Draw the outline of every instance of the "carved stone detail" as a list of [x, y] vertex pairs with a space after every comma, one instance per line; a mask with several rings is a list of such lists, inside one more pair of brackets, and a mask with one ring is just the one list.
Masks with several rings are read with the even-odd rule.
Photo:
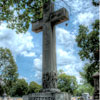
[[55, 100], [55, 98], [53, 97], [30, 97], [30, 99], [28, 100]]
[[24, 95], [23, 100], [71, 100], [71, 95], [70, 95], [67, 93], [57, 93], [45, 92], [47, 93], [43, 92], [45, 93], [41, 92], [43, 93], [34, 93], [27, 96], [25, 96]]
[[56, 85], [57, 81], [57, 76], [56, 72], [46, 72], [48, 73], [44, 73], [43, 76], [43, 89], [53, 88], [57, 88], [57, 83]]

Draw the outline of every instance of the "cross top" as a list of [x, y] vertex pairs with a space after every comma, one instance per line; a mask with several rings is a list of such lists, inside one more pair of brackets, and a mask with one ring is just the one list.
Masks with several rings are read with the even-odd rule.
[[56, 41], [55, 26], [56, 25], [68, 20], [68, 13], [66, 9], [64, 8], [61, 9], [57, 11], [54, 11], [54, 3], [50, 0], [48, 0], [45, 4], [44, 2], [43, 9], [43, 19], [32, 24], [32, 30], [37, 33], [43, 31], [43, 51], [42, 55], [43, 53], [42, 64], [42, 83], [43, 91], [48, 92], [58, 92], [59, 90], [57, 88], [57, 74], [56, 59]]
[[[52, 9], [53, 11], [54, 9], [54, 2], [53, 4], [52, 0], [48, 0], [44, 2], [46, 3], [43, 4], [43, 9], [44, 11], [48, 10], [48, 11]], [[52, 8], [53, 6], [53, 10]]]

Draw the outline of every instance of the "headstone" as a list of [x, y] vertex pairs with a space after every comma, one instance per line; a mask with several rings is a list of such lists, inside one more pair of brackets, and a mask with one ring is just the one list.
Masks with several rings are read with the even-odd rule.
[[68, 20], [69, 19], [68, 17], [68, 13], [66, 9], [64, 8], [61, 9], [57, 11], [54, 11], [54, 2], [53, 4], [52, 0], [44, 0], [46, 1], [43, 6], [43, 19], [32, 24], [32, 29], [33, 31], [38, 33], [39, 32], [43, 31], [43, 59], [42, 63], [43, 61], [42, 68], [42, 92], [40, 93], [36, 93], [28, 95], [28, 98], [22, 98], [25, 100], [69, 100], [71, 99], [70, 95], [69, 95], [66, 93], [61, 93], [59, 89], [57, 89], [57, 75], [56, 58], [56, 40], [55, 25], [56, 25]]
[[94, 89], [95, 87], [93, 99], [95, 100], [99, 100], [100, 96], [100, 92], [99, 83], [100, 73], [98, 72], [97, 72], [93, 75], [94, 83]]
[[29, 100], [29, 97], [26, 95], [24, 95], [23, 98], [23, 100]]
[[90, 95], [88, 94], [90, 93], [83, 93], [82, 96], [83, 100], [89, 100]]
[[7, 100], [7, 94], [5, 92], [3, 95], [3, 100]]

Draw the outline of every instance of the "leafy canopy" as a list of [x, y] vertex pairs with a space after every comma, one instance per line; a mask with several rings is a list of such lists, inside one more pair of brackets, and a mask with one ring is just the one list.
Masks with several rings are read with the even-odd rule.
[[100, 2], [99, 0], [92, 0], [92, 4], [95, 6], [99, 6]]
[[4, 87], [3, 87], [6, 93], [9, 95], [11, 88], [12, 87], [14, 82], [16, 82], [17, 78], [18, 78], [17, 67], [17, 66], [12, 55], [11, 51], [8, 49], [6, 49], [0, 48], [0, 79], [2, 80], [3, 84]]
[[11, 96], [20, 96], [20, 97], [27, 94], [28, 92], [28, 84], [25, 79], [18, 79], [14, 85], [13, 86], [11, 92]]
[[13, 86], [11, 90], [11, 96], [16, 96], [14, 97], [18, 96], [22, 97], [22, 96], [27, 94], [36, 93], [40, 91], [41, 87], [40, 85], [33, 81], [31, 82], [30, 82], [29, 86], [25, 79], [18, 79], [14, 85]]
[[92, 96], [93, 96], [94, 90], [94, 88], [89, 84], [88, 83], [84, 84], [78, 85], [78, 87], [75, 91], [75, 95], [78, 96], [82, 96], [82, 93], [88, 93]]
[[40, 91], [42, 87], [38, 84], [36, 82], [32, 81], [32, 83], [31, 81], [29, 85], [29, 89], [28, 93], [36, 93]]
[[0, 21], [3, 22], [1, 21], [6, 21], [8, 24], [8, 28], [15, 29], [16, 29], [17, 34], [18, 33], [21, 32], [19, 33], [26, 32], [28, 30], [29, 26], [29, 24], [35, 21], [37, 21], [41, 19], [42, 19], [43, 15], [43, 3], [47, 2], [49, 0], [0, 0]]
[[77, 84], [76, 77], [74, 76], [67, 75], [63, 72], [61, 70], [61, 72], [58, 76], [58, 83], [57, 81], [58, 85], [58, 88], [63, 92], [67, 92], [74, 95], [74, 92], [77, 88]]
[[83, 76], [86, 81], [92, 85], [93, 85], [93, 80], [92, 75], [97, 71], [99, 71], [99, 20], [96, 20], [92, 25], [92, 29], [90, 32], [88, 28], [82, 25], [79, 26], [79, 32], [76, 38], [76, 41], [79, 48], [80, 46], [80, 49], [79, 54], [81, 59], [84, 60], [88, 60], [88, 65], [87, 63], [83, 69], [83, 72], [80, 72], [81, 76]]

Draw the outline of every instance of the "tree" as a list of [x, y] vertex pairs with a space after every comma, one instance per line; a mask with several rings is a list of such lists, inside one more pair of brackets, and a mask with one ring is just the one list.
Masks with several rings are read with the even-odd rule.
[[16, 29], [17, 33], [18, 33], [21, 32], [19, 33], [26, 32], [28, 30], [29, 26], [29, 24], [35, 21], [42, 19], [43, 15], [43, 3], [49, 1], [47, 0], [0, 0], [0, 21], [6, 21], [8, 24], [8, 28], [15, 29]]
[[3, 82], [5, 92], [9, 95], [10, 94], [10, 90], [13, 85], [14, 81], [15, 83], [18, 77], [17, 68], [17, 66], [14, 60], [10, 50], [8, 49], [6, 49], [0, 48], [0, 78]]
[[77, 88], [77, 82], [75, 76], [66, 75], [65, 73], [61, 73], [58, 77], [58, 80], [57, 84], [58, 82], [58, 87], [62, 92], [66, 92], [70, 93], [74, 95], [74, 92]]
[[93, 68], [95, 67], [90, 64], [85, 64], [85, 67], [84, 65], [82, 72], [81, 70], [80, 74], [83, 79], [83, 83], [89, 83], [93, 86], [94, 86], [93, 75], [94, 73], [98, 71], [96, 68]]
[[79, 26], [79, 33], [76, 38], [76, 41], [78, 45], [79, 48], [80, 46], [80, 50], [79, 53], [80, 57], [84, 62], [84, 60], [88, 60], [88, 62], [85, 66], [83, 70], [83, 72], [80, 72], [81, 76], [85, 78], [87, 82], [91, 84], [93, 87], [93, 80], [92, 75], [97, 71], [99, 71], [99, 20], [96, 20], [92, 25], [92, 31], [88, 31], [90, 30], [86, 27], [82, 25]]
[[28, 83], [24, 80], [26, 79], [18, 79], [14, 85], [13, 86], [11, 90], [11, 96], [20, 96], [20, 97], [27, 94], [28, 92]]
[[100, 1], [98, 0], [92, 0], [92, 4], [95, 6], [99, 6]]
[[75, 95], [78, 96], [82, 96], [82, 93], [88, 93], [92, 96], [93, 96], [94, 90], [94, 88], [89, 84], [88, 83], [84, 84], [78, 85], [78, 87], [75, 91]]
[[41, 90], [41, 86], [35, 82], [33, 80], [29, 85], [29, 89], [28, 93], [36, 93], [40, 91]]

